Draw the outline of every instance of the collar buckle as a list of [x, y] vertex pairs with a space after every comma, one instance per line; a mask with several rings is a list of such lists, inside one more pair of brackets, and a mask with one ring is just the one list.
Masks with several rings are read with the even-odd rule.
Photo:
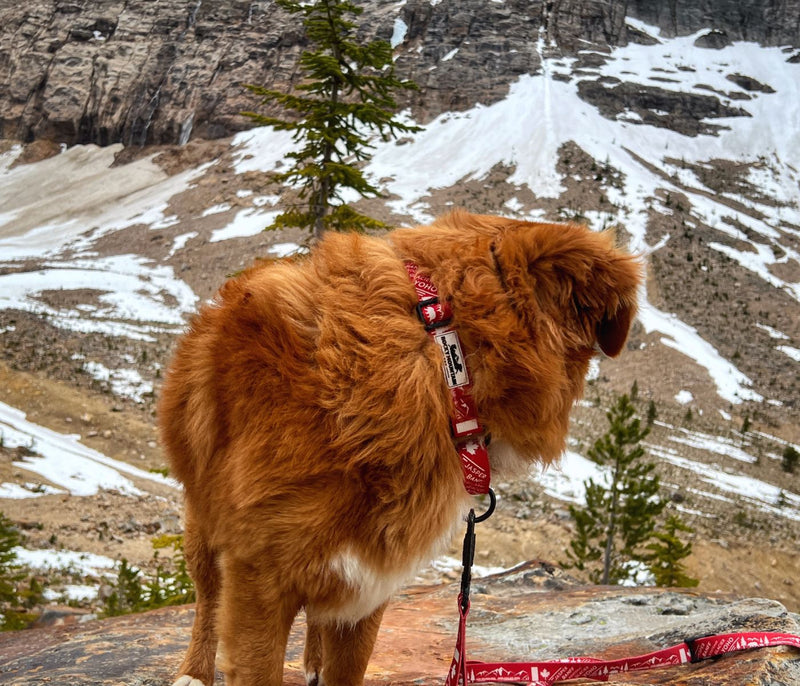
[[449, 304], [440, 302], [439, 297], [432, 297], [420, 301], [416, 304], [415, 309], [417, 315], [427, 331], [431, 331], [449, 325], [452, 319], [452, 310]]

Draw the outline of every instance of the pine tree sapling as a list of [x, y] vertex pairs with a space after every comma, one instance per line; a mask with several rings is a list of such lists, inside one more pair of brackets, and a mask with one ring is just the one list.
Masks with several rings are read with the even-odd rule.
[[14, 550], [20, 541], [19, 532], [9, 519], [0, 512], [0, 612], [3, 616], [0, 620], [0, 627], [4, 623], [5, 615], [9, 606], [16, 603], [17, 597], [14, 582], [16, 578], [16, 554]]
[[742, 426], [740, 432], [743, 435], [748, 433], [750, 429], [752, 424], [751, 419], [749, 413], [745, 413], [745, 415], [742, 422]]
[[590, 479], [585, 483], [586, 499], [586, 505], [583, 509], [570, 504], [569, 511], [575, 523], [576, 533], [570, 542], [567, 554], [569, 560], [568, 565], [577, 569], [588, 572], [589, 578], [593, 583], [600, 583], [602, 578], [602, 568], [598, 569], [593, 563], [599, 561], [603, 556], [603, 549], [595, 543], [602, 538], [608, 526], [608, 513], [604, 506], [605, 502], [606, 491], [603, 486]]
[[652, 427], [657, 417], [657, 409], [654, 401], [651, 399], [648, 403], [648, 407], [647, 411], [646, 422], [647, 427]]
[[656, 540], [646, 546], [650, 553], [647, 559], [647, 565], [654, 577], [656, 585], [667, 587], [696, 587], [700, 581], [687, 575], [684, 566], [681, 561], [690, 555], [692, 551], [692, 542], [683, 543], [679, 538], [677, 532], [693, 533], [693, 529], [684, 523], [680, 518], [673, 514], [669, 516], [662, 530], [657, 531], [652, 535]]
[[316, 239], [326, 230], [359, 230], [382, 227], [382, 223], [355, 211], [343, 201], [341, 189], [352, 189], [363, 197], [378, 197], [380, 190], [367, 181], [358, 166], [370, 159], [371, 135], [378, 135], [385, 141], [404, 133], [420, 130], [395, 118], [397, 104], [393, 96], [396, 91], [417, 88], [413, 83], [395, 77], [391, 45], [383, 39], [365, 43], [357, 38], [357, 25], [345, 17], [361, 15], [363, 9], [351, 2], [335, 0], [276, 0], [277, 4], [292, 14], [301, 16], [306, 36], [311, 46], [300, 58], [300, 68], [305, 78], [292, 92], [286, 93], [254, 85], [246, 86], [250, 91], [262, 98], [262, 105], [277, 104], [291, 117], [283, 118], [262, 115], [256, 112], [245, 112], [256, 124], [293, 132], [293, 140], [301, 147], [287, 156], [294, 161], [289, 170], [275, 175], [276, 181], [296, 186], [303, 204], [281, 213], [269, 228], [299, 227], [311, 229]]
[[142, 601], [144, 593], [139, 569], [129, 565], [127, 559], [122, 558], [119, 567], [116, 586], [114, 590], [105, 600], [105, 616], [116, 616], [143, 610]]
[[643, 461], [644, 449], [640, 443], [649, 433], [649, 427], [642, 427], [628, 395], [622, 395], [607, 414], [610, 429], [596, 441], [588, 453], [589, 459], [609, 470], [608, 484], [598, 484], [590, 479], [586, 485], [586, 506], [582, 510], [572, 506], [570, 511], [576, 523], [576, 536], [567, 552], [571, 565], [584, 570], [588, 563], [602, 561], [602, 566], [592, 565], [589, 575], [593, 581], [605, 584], [621, 582], [628, 578], [631, 570], [630, 561], [644, 561], [643, 546], [653, 535], [658, 517], [667, 504], [659, 498], [660, 480], [654, 472], [655, 464]]
[[157, 604], [153, 604], [153, 596], [150, 603], [154, 607], [169, 605], [185, 604], [195, 602], [196, 597], [193, 582], [189, 574], [184, 551], [184, 540], [182, 535], [163, 535], [152, 540], [152, 544], [156, 555], [159, 549], [172, 548], [173, 552], [171, 567], [175, 570], [168, 572], [162, 572], [163, 587], [159, 596]]
[[794, 473], [800, 461], [800, 452], [793, 446], [787, 445], [784, 450], [782, 456], [782, 461], [781, 463], [783, 471], [789, 473]]
[[[195, 588], [189, 574], [183, 548], [183, 535], [162, 535], [152, 540], [156, 570], [154, 575], [145, 579], [139, 569], [130, 566], [124, 557], [120, 562], [116, 587], [106, 600], [104, 612], [104, 616], [115, 616], [173, 605], [192, 603], [196, 600]], [[159, 557], [159, 551], [170, 547], [174, 551], [171, 560], [166, 559], [163, 563]]]
[[0, 513], [0, 631], [14, 630], [24, 628], [35, 618], [24, 611], [25, 603], [25, 598], [21, 597], [17, 590], [17, 585], [25, 576], [20, 573], [15, 550], [21, 541], [19, 532], [12, 522], [4, 514]]

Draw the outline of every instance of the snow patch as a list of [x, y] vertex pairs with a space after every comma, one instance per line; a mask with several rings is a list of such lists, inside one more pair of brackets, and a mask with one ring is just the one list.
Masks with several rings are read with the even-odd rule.
[[[0, 275], [0, 309], [17, 309], [43, 316], [56, 326], [78, 331], [97, 331], [105, 334], [148, 339], [147, 331], [162, 331], [183, 326], [185, 316], [195, 310], [197, 298], [187, 284], [175, 278], [172, 267], [163, 265], [151, 266], [148, 259], [134, 255], [118, 255], [102, 258], [88, 258], [48, 262], [40, 270], [28, 272], [12, 272]], [[41, 298], [46, 291], [67, 291], [80, 289], [97, 292], [97, 303], [83, 305], [75, 309], [51, 306]], [[142, 326], [129, 323], [131, 321], [146, 324]]]
[[215, 242], [237, 238], [247, 237], [259, 234], [272, 224], [280, 212], [276, 211], [270, 212], [260, 212], [254, 208], [248, 208], [237, 213], [235, 219], [225, 227], [214, 231], [208, 241]]
[[735, 495], [737, 499], [745, 502], [764, 512], [800, 522], [800, 495], [785, 490], [754, 478], [737, 474], [732, 474], [714, 465], [703, 464], [681, 457], [673, 449], [657, 446], [648, 446], [651, 454], [672, 464], [697, 474], [700, 480], [726, 493]]
[[757, 463], [757, 458], [736, 445], [734, 440], [726, 437], [710, 435], [679, 428], [677, 434], [669, 436], [669, 440], [696, 449], [731, 458], [741, 462], [752, 464]]
[[47, 549], [31, 550], [16, 546], [13, 551], [16, 555], [18, 563], [32, 569], [43, 570], [58, 570], [75, 572], [83, 576], [96, 576], [101, 575], [113, 569], [117, 563], [113, 560], [105, 556], [89, 553], [64, 550], [51, 550]]
[[408, 25], [399, 17], [395, 19], [393, 27], [393, 34], [390, 40], [391, 47], [393, 49], [400, 45], [404, 42], [408, 29]]
[[800, 362], [800, 349], [794, 348], [790, 346], [783, 345], [777, 346], [777, 350], [783, 353], [788, 356], [796, 362]]
[[756, 323], [756, 327], [766, 332], [771, 338], [779, 340], [789, 340], [789, 336], [777, 330], [772, 327], [760, 323]]
[[745, 400], [762, 401], [763, 397], [752, 389], [752, 380], [740, 371], [731, 363], [722, 357], [713, 346], [699, 335], [695, 329], [681, 321], [674, 315], [661, 312], [646, 302], [641, 305], [638, 317], [647, 333], [657, 331], [666, 335], [660, 339], [663, 344], [676, 350], [689, 357], [707, 370], [717, 388], [717, 393], [724, 399], [734, 404], [739, 404]]
[[205, 217], [229, 211], [233, 207], [228, 203], [223, 203], [212, 206], [206, 209], [202, 212], [201, 217]]
[[534, 470], [531, 475], [544, 489], [547, 494], [560, 500], [580, 504], [585, 504], [585, 481], [591, 479], [596, 483], [607, 483], [607, 473], [601, 466], [573, 451], [566, 451], [562, 456], [558, 465], [550, 466], [541, 471]]
[[293, 141], [291, 133], [286, 131], [276, 131], [268, 127], [261, 127], [244, 131], [233, 137], [232, 144], [234, 151], [234, 170], [236, 174], [243, 174], [249, 171], [268, 171], [275, 170], [279, 165], [284, 163], [286, 154], [296, 149], [296, 145]]
[[[86, 496], [93, 495], [102, 490], [115, 490], [128, 495], [139, 495], [143, 492], [133, 484], [130, 477], [177, 489], [177, 482], [157, 474], [148, 472], [111, 458], [80, 443], [79, 436], [59, 433], [28, 421], [24, 413], [0, 401], [0, 430], [5, 446], [12, 448], [23, 445], [35, 454], [13, 462], [15, 467], [38, 475], [73, 495]], [[11, 485], [3, 484], [4, 489]]]
[[302, 247], [294, 243], [278, 243], [272, 245], [267, 251], [269, 254], [274, 255], [279, 258], [287, 257], [305, 251]]
[[176, 236], [170, 251], [167, 256], [167, 259], [171, 258], [177, 252], [181, 250], [185, 247], [189, 240], [198, 236], [198, 232], [192, 231]]
[[[172, 225], [175, 219], [165, 215], [171, 198], [189, 188], [193, 180], [202, 175], [213, 163], [206, 164], [170, 177], [154, 163], [153, 156], [114, 168], [114, 158], [123, 145], [114, 145], [103, 148], [92, 145], [79, 145], [68, 149], [61, 154], [31, 165], [22, 165], [13, 169], [0, 167], [0, 207], [4, 208], [0, 220], [0, 255], [4, 261], [21, 260], [55, 254], [67, 246], [77, 249], [83, 248], [101, 235], [137, 224], [145, 224], [160, 228]], [[70, 216], [70, 221], [63, 221], [63, 216]]]
[[101, 381], [108, 382], [114, 395], [130, 398], [138, 403], [144, 402], [144, 396], [153, 393], [153, 385], [149, 382], [144, 381], [138, 371], [134, 369], [119, 369], [111, 370], [97, 362], [89, 361], [83, 364], [83, 369], [95, 379]]

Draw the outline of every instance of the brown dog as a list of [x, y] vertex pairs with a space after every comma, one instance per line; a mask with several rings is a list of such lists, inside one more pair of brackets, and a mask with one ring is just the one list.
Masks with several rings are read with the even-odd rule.
[[449, 303], [473, 383], [473, 394], [482, 424], [492, 432], [491, 467], [499, 473], [557, 459], [564, 447], [570, 409], [581, 393], [589, 362], [598, 347], [611, 356], [621, 352], [634, 313], [641, 266], [632, 256], [614, 249], [612, 236], [573, 225], [538, 224], [457, 212], [429, 227], [394, 231], [384, 239], [329, 233], [306, 258], [261, 264], [227, 282], [196, 318], [177, 349], [160, 398], [160, 429], [174, 474], [184, 483], [186, 499], [186, 553], [197, 590], [197, 608], [191, 643], [176, 685], [211, 686], [218, 638], [222, 643], [229, 686], [280, 685], [287, 637], [296, 614], [305, 607], [308, 629], [304, 663], [309, 684], [361, 685], [387, 600], [406, 578], [446, 547], [470, 504], [449, 425], [452, 405], [442, 370], [442, 354], [414, 314], [417, 298], [403, 261], [414, 261]]

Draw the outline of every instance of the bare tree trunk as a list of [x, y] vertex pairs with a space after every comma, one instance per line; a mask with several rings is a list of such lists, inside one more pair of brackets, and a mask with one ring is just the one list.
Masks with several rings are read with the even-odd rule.
[[601, 580], [601, 585], [608, 585], [610, 575], [611, 557], [613, 549], [613, 539], [615, 532], [615, 528], [616, 524], [615, 519], [615, 511], [612, 510], [610, 517], [608, 532], [604, 556], [604, 561], [603, 574]]
[[612, 489], [612, 504], [609, 516], [609, 522], [604, 557], [603, 576], [602, 574], [601, 585], [608, 585], [610, 576], [611, 560], [613, 549], [613, 542], [616, 529], [616, 518], [618, 503], [618, 491], [617, 486], [619, 478], [619, 460], [616, 461], [611, 487]]
[[314, 216], [313, 235], [315, 242], [321, 239], [325, 231], [324, 217], [326, 216], [328, 209], [327, 199], [328, 191], [328, 184], [326, 179], [322, 179], [318, 188], [314, 190], [311, 199], [311, 209]]

